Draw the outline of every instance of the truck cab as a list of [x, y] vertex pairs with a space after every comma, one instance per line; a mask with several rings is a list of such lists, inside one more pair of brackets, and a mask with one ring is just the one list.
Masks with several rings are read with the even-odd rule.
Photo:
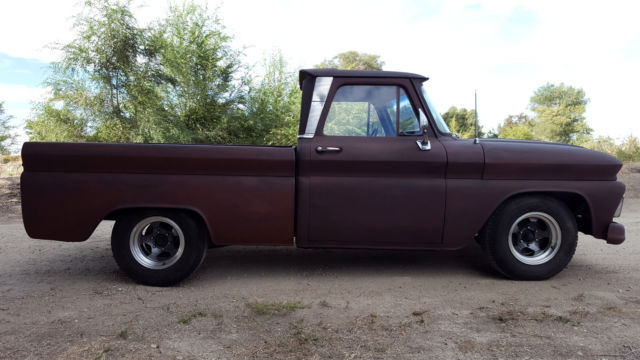
[[[419, 75], [405, 73], [366, 71], [347, 71], [318, 69], [302, 71], [300, 78], [304, 104], [310, 104], [302, 108], [300, 129], [297, 152], [298, 175], [296, 217], [306, 221], [297, 225], [296, 240], [297, 246], [306, 247], [424, 248], [442, 242], [445, 211], [447, 154], [441, 140], [449, 136], [448, 129], [437, 112], [431, 113], [422, 92], [422, 83], [427, 79]], [[477, 146], [469, 150], [477, 152], [477, 161], [482, 161], [482, 149]]]

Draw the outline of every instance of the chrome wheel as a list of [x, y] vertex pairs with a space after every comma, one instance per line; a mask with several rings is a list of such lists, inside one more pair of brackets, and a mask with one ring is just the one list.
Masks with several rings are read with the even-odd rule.
[[547, 214], [542, 212], [529, 212], [518, 218], [511, 226], [508, 236], [509, 249], [516, 259], [525, 264], [532, 265], [538, 265], [546, 263], [554, 257], [560, 248], [561, 242], [561, 230], [559, 224], [554, 218]]
[[185, 245], [185, 237], [181, 228], [172, 220], [166, 217], [158, 216], [154, 216], [143, 219], [137, 223], [131, 232], [129, 243], [131, 253], [138, 263], [147, 268], [156, 270], [168, 268], [179, 260], [184, 251]]

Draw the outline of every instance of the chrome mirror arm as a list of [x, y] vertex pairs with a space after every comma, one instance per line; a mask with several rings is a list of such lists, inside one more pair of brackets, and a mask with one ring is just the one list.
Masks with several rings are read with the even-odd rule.
[[423, 151], [427, 151], [431, 150], [431, 145], [429, 140], [428, 140], [422, 139], [424, 140], [417, 140], [416, 142], [418, 146], [419, 149]]
[[422, 109], [420, 109], [419, 112], [419, 116], [420, 128], [422, 131], [423, 139], [421, 140], [417, 140], [416, 142], [418, 145], [419, 149], [423, 151], [427, 151], [431, 150], [431, 146], [430, 142], [427, 137], [428, 123], [427, 117], [426, 116]]

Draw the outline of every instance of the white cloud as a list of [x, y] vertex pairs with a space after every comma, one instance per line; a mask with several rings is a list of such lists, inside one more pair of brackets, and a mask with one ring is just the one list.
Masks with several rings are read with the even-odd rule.
[[0, 83], [0, 101], [3, 101], [7, 103], [26, 103], [38, 101], [42, 100], [46, 96], [48, 92], [48, 88], [31, 88], [24, 85], [8, 84]]
[[49, 90], [45, 88], [30, 88], [24, 85], [6, 84], [0, 83], [0, 101], [2, 101], [5, 114], [12, 117], [10, 123], [14, 128], [13, 133], [17, 135], [17, 142], [18, 146], [13, 149], [18, 153], [22, 143], [27, 140], [27, 136], [23, 128], [25, 120], [30, 116], [32, 103], [42, 100], [47, 96]]
[[31, 58], [47, 61], [57, 60], [58, 53], [49, 47], [52, 43], [69, 41], [72, 37], [71, 29], [72, 23], [71, 17], [76, 13], [78, 8], [75, 1], [46, 1], [23, 0], [19, 1], [9, 1], [3, 2], [3, 8], [0, 14], [0, 33], [4, 34], [0, 47], [0, 51], [16, 57]]
[[5, 114], [12, 117], [10, 124], [16, 128], [14, 132], [18, 134], [20, 144], [27, 139], [23, 127], [24, 123], [31, 113], [31, 107], [33, 103], [44, 99], [47, 95], [49, 90], [45, 88], [30, 88], [24, 85], [6, 84], [0, 83], [0, 101], [2, 101]]

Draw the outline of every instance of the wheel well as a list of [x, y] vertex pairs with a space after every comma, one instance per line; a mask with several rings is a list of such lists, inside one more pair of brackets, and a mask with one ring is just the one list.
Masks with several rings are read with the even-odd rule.
[[526, 193], [521, 193], [515, 194], [505, 199], [494, 211], [491, 216], [493, 216], [503, 203], [504, 204], [516, 198], [532, 196], [546, 196], [554, 198], [564, 203], [576, 217], [576, 222], [578, 227], [578, 231], [588, 234], [592, 234], [592, 223], [590, 207], [585, 198], [580, 194], [568, 192], [528, 192]]
[[126, 208], [120, 209], [113, 211], [105, 216], [103, 220], [113, 220], [117, 221], [121, 218], [126, 216], [129, 214], [141, 211], [156, 210], [160, 210], [184, 213], [194, 219], [200, 228], [204, 230], [207, 237], [208, 243], [212, 246], [216, 245], [213, 243], [209, 228], [202, 215], [196, 211], [190, 209], [180, 208], [164, 208], [142, 207], [137, 207], [135, 208]]

